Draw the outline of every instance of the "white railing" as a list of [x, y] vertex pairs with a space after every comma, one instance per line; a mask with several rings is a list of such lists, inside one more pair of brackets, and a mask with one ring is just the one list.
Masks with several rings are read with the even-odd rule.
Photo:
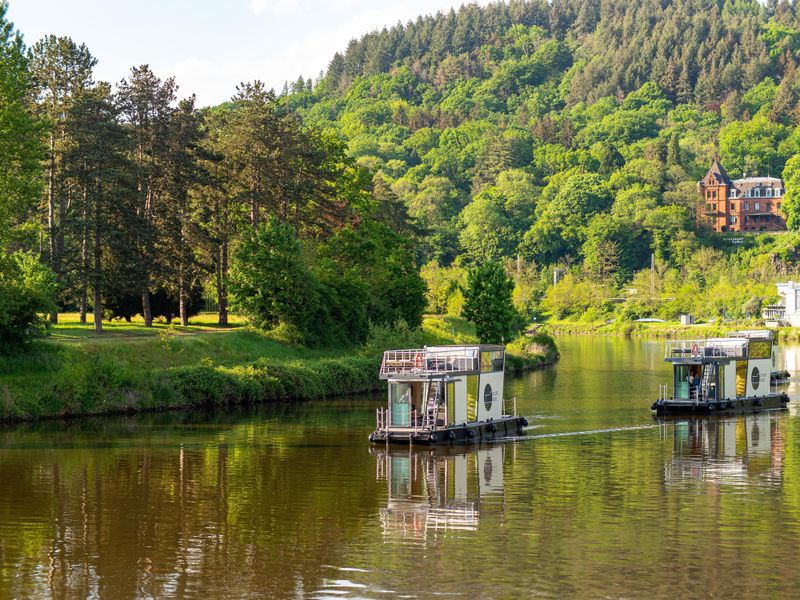
[[386, 431], [387, 427], [388, 410], [379, 406], [376, 410], [376, 432]]
[[479, 371], [479, 356], [477, 347], [450, 347], [445, 350], [429, 349], [425, 348], [419, 349], [389, 350], [384, 352], [380, 374], [381, 378], [389, 378], [393, 376], [441, 374], [451, 372]]
[[692, 358], [732, 358], [743, 359], [747, 358], [747, 344], [740, 341], [730, 340], [732, 341], [717, 340], [710, 342], [707, 340], [672, 340], [666, 342], [666, 346], [665, 359]]

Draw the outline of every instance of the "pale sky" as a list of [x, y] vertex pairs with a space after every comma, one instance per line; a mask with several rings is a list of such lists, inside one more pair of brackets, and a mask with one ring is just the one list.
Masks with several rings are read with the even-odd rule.
[[148, 0], [9, 0], [9, 18], [22, 33], [28, 47], [47, 34], [69, 36], [79, 43], [84, 43], [98, 60], [95, 79], [116, 83], [127, 75], [133, 65], [149, 64], [159, 77], [176, 76], [181, 97], [196, 93], [200, 106], [220, 103], [232, 96], [238, 83], [258, 79], [280, 91], [285, 80], [294, 81], [298, 75], [314, 79], [325, 69], [334, 53], [345, 49], [349, 40], [371, 30], [464, 4], [458, 0], [406, 0], [401, 3], [384, 3], [365, 0]]

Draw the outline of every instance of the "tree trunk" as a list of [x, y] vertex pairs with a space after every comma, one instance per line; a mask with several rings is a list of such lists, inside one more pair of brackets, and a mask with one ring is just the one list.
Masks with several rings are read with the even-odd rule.
[[82, 326], [87, 324], [88, 296], [89, 247], [89, 233], [90, 235], [88, 194], [84, 189], [82, 213], [83, 222], [81, 246], [81, 276], [80, 322]]
[[254, 197], [251, 204], [251, 224], [254, 229], [258, 229], [260, 223], [259, 206], [257, 201]]
[[180, 321], [182, 326], [188, 326], [188, 301], [186, 289], [186, 285], [183, 265], [181, 265], [179, 271], [179, 305]]
[[[56, 233], [56, 223], [55, 216], [56, 212], [55, 201], [55, 137], [51, 132], [50, 141], [50, 153], [48, 169], [48, 219], [49, 251], [50, 265], [53, 272], [58, 276]], [[52, 324], [57, 324], [58, 320], [58, 311], [50, 312], [49, 318]]]
[[146, 327], [152, 327], [153, 320], [151, 310], [149, 290], [145, 288], [142, 292], [142, 301], [143, 311], [144, 323]]
[[228, 326], [227, 282], [228, 274], [228, 238], [229, 234], [228, 225], [228, 202], [226, 197], [222, 202], [222, 231], [220, 248], [219, 253], [219, 267], [217, 273], [218, 306], [219, 316], [219, 326]]
[[[216, 278], [217, 288], [218, 310], [219, 318], [217, 323], [221, 326], [228, 326], [228, 318], [226, 292], [223, 287], [223, 278], [221, 260], [216, 261]], [[220, 257], [222, 252], [220, 248]]]
[[98, 183], [94, 203], [94, 227], [93, 270], [93, 296], [94, 328], [95, 332], [102, 333], [102, 298], [101, 294], [102, 284], [101, 259], [101, 193], [102, 187], [99, 181]]

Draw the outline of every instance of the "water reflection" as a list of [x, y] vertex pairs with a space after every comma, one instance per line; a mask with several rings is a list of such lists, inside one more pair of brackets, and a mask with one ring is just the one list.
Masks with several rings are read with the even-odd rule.
[[388, 493], [386, 505], [380, 509], [380, 519], [384, 535], [423, 540], [447, 531], [477, 531], [482, 510], [503, 506], [503, 469], [506, 445], [499, 445], [470, 449], [463, 447], [421, 449], [417, 447], [405, 449], [372, 449], [376, 459], [377, 480], [386, 482]]
[[743, 483], [754, 477], [764, 477], [766, 482], [777, 483], [781, 481], [785, 454], [784, 437], [781, 427], [782, 421], [778, 413], [763, 412], [726, 417], [709, 417], [662, 421], [661, 434], [663, 439], [673, 438], [673, 459], [665, 464], [665, 479], [668, 484], [690, 480], [697, 480], [706, 482]]

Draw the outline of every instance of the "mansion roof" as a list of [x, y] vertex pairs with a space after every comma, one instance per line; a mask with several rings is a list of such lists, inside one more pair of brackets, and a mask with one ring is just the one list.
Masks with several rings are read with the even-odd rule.
[[770, 177], [748, 177], [732, 180], [718, 159], [714, 159], [708, 172], [704, 178], [698, 182], [701, 187], [720, 185], [726, 185], [730, 188], [736, 189], [744, 195], [749, 191], [755, 189], [774, 189], [780, 191], [774, 196], [783, 195], [784, 182], [780, 178]]

